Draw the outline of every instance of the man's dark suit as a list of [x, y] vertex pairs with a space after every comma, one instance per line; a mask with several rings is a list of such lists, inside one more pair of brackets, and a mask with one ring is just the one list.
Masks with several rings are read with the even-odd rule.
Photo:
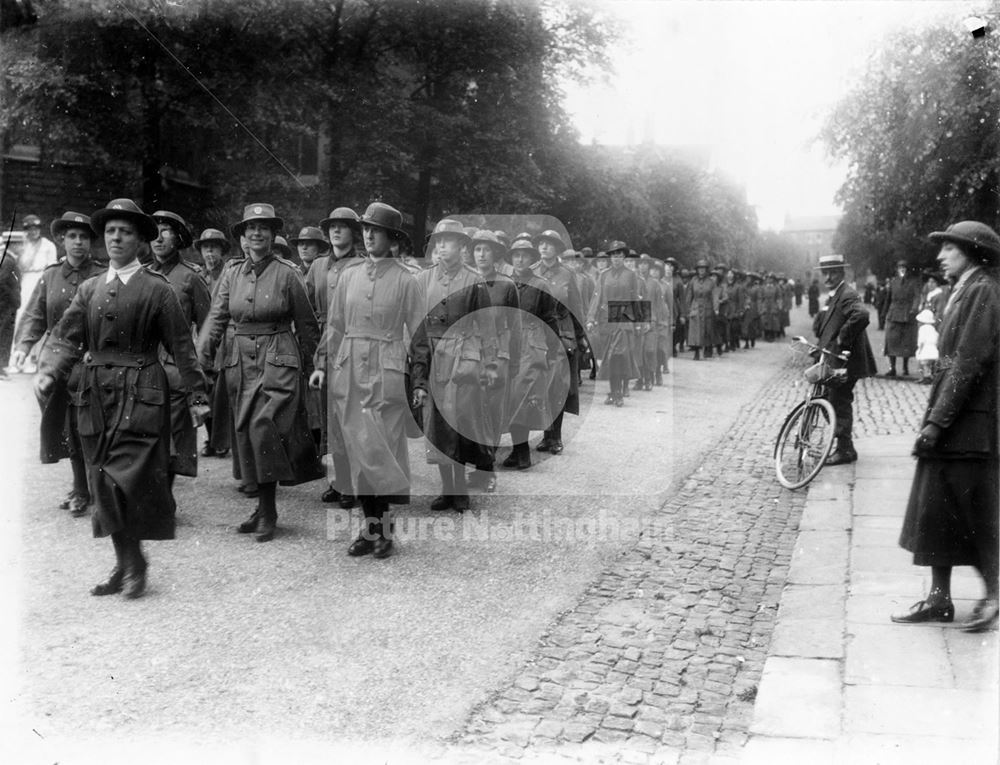
[[830, 459], [835, 460], [840, 454], [856, 458], [852, 441], [853, 417], [853, 389], [858, 379], [876, 375], [876, 362], [867, 337], [866, 328], [869, 322], [869, 314], [857, 293], [845, 281], [833, 292], [826, 309], [819, 314], [815, 327], [819, 345], [826, 350], [836, 353], [851, 351], [847, 366], [847, 379], [842, 385], [830, 387], [828, 397], [834, 408], [837, 418], [835, 433], [838, 439], [837, 451]]

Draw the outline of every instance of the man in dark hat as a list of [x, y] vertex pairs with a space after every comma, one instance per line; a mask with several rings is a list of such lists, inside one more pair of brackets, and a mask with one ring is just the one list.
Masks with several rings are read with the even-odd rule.
[[174, 538], [176, 506], [169, 486], [171, 417], [167, 396], [170, 391], [161, 359], [161, 345], [172, 356], [178, 369], [181, 389], [190, 396], [190, 416], [198, 425], [208, 410], [204, 379], [196, 359], [190, 326], [166, 277], [142, 267], [137, 258], [140, 243], [158, 238], [157, 224], [130, 199], [115, 199], [91, 217], [93, 229], [104, 238], [110, 261], [108, 272], [83, 283], [41, 352], [34, 391], [41, 401], [50, 396], [57, 382], [66, 380], [82, 356], [85, 367], [74, 400], [95, 509], [93, 517], [94, 536], [111, 536], [117, 560], [107, 581], [95, 586], [90, 593], [100, 596], [121, 593], [127, 598], [138, 598], [145, 590], [147, 566], [139, 540]]
[[858, 456], [853, 444], [853, 390], [858, 379], [873, 376], [876, 370], [875, 360], [867, 337], [866, 328], [869, 322], [869, 314], [857, 293], [845, 280], [845, 263], [842, 254], [820, 256], [819, 267], [828, 291], [826, 308], [818, 317], [816, 332], [819, 346], [832, 353], [851, 352], [846, 364], [847, 376], [842, 383], [828, 387], [828, 398], [836, 414], [836, 449], [827, 460], [827, 465], [838, 465], [856, 461]]
[[[39, 341], [58, 324], [82, 283], [106, 270], [91, 258], [92, 244], [97, 235], [91, 227], [89, 216], [70, 211], [51, 223], [53, 239], [62, 243], [66, 256], [61, 262], [50, 265], [44, 271], [23, 312], [18, 326], [13, 359], [15, 366], [20, 366]], [[67, 456], [70, 460], [73, 478], [72, 488], [60, 508], [69, 509], [76, 518], [86, 513], [91, 501], [75, 408], [70, 406], [70, 391], [76, 390], [84, 367], [78, 363], [73, 368], [67, 380], [57, 384], [42, 410], [40, 429], [40, 457], [43, 464], [54, 463]]]
[[918, 276], [911, 274], [907, 260], [899, 260], [896, 265], [896, 274], [889, 282], [885, 299], [886, 313], [885, 355], [889, 357], [890, 368], [885, 377], [893, 378], [897, 377], [896, 358], [900, 356], [903, 360], [902, 376], [909, 376], [909, 358], [916, 354], [918, 326], [916, 316], [920, 309], [921, 299], [921, 284]]
[[329, 407], [328, 388], [332, 370], [325, 368], [336, 361], [338, 348], [329, 347], [335, 340], [327, 328], [330, 299], [345, 270], [362, 262], [361, 251], [363, 247], [360, 218], [354, 210], [348, 207], [338, 207], [319, 223], [319, 229], [330, 243], [329, 252], [316, 259], [306, 276], [307, 293], [316, 313], [322, 335], [318, 346], [316, 368], [325, 373], [323, 387], [309, 394], [313, 399], [318, 398], [325, 416], [321, 424], [324, 429], [322, 441], [331, 456], [334, 474], [330, 483], [321, 498], [324, 503], [339, 503], [344, 510], [355, 506], [356, 501], [351, 483], [351, 472], [342, 430], [335, 408]]
[[[151, 215], [158, 228], [158, 235], [150, 244], [154, 259], [148, 269], [165, 277], [174, 291], [189, 327], [198, 334], [211, 308], [211, 295], [201, 270], [197, 265], [181, 257], [181, 251], [191, 245], [193, 240], [190, 230], [183, 218], [177, 214], [166, 210], [158, 210]], [[160, 360], [166, 372], [170, 395], [172, 445], [169, 480], [172, 487], [176, 474], [193, 477], [197, 475], [197, 431], [192, 422], [188, 409], [187, 395], [181, 388], [180, 371], [168, 353], [164, 352]]]

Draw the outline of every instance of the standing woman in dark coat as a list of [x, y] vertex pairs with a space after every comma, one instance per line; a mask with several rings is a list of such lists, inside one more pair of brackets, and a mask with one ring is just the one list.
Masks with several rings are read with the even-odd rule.
[[117, 199], [91, 217], [94, 230], [103, 236], [111, 262], [108, 272], [84, 281], [41, 352], [34, 390], [41, 401], [51, 393], [57, 381], [66, 379], [82, 356], [85, 367], [78, 388], [72, 394], [95, 507], [93, 527], [95, 537], [111, 535], [117, 562], [107, 581], [95, 586], [90, 593], [100, 596], [122, 592], [126, 598], [138, 598], [145, 590], [147, 563], [141, 551], [141, 539], [173, 539], [175, 530], [175, 505], [168, 480], [171, 424], [168, 379], [160, 358], [161, 345], [171, 354], [178, 368], [180, 386], [189, 393], [191, 419], [198, 425], [208, 410], [204, 381], [195, 356], [190, 327], [166, 278], [143, 268], [137, 259], [140, 243], [157, 237], [157, 224], [129, 199]]
[[915, 356], [917, 344], [918, 325], [916, 315], [920, 309], [922, 297], [920, 280], [915, 274], [911, 274], [907, 262], [901, 259], [897, 264], [897, 275], [890, 281], [885, 301], [886, 313], [885, 355], [889, 357], [890, 368], [885, 377], [897, 377], [896, 358], [900, 356], [903, 360], [902, 376], [907, 376], [909, 372], [908, 365], [910, 357]]
[[807, 295], [808, 301], [808, 312], [811, 319], [819, 313], [819, 307], [820, 287], [817, 279], [813, 279], [810, 284]]
[[283, 224], [270, 204], [259, 203], [246, 206], [242, 220], [230, 227], [236, 239], [245, 234], [249, 250], [249, 258], [229, 263], [224, 271], [199, 340], [198, 349], [202, 365], [207, 369], [212, 368], [215, 352], [231, 319], [235, 325], [233, 341], [225, 362], [225, 382], [234, 413], [236, 449], [243, 481], [257, 484], [259, 492], [257, 510], [237, 529], [241, 533], [255, 533], [257, 542], [272, 540], [277, 519], [276, 484], [293, 485], [325, 477], [306, 418], [304, 394], [318, 338], [318, 326], [298, 267], [273, 253], [274, 241]]
[[996, 628], [998, 615], [998, 469], [998, 343], [1000, 339], [1000, 290], [995, 272], [1000, 261], [1000, 237], [985, 224], [965, 220], [929, 237], [942, 245], [937, 259], [955, 286], [946, 306], [939, 341], [940, 365], [935, 373], [922, 428], [913, 450], [918, 460], [899, 544], [914, 554], [914, 565], [931, 566], [931, 591], [907, 613], [891, 617], [897, 623], [952, 622], [955, 611], [949, 594], [952, 566], [974, 565], [984, 579], [985, 597], [977, 603], [963, 629], [973, 631]]

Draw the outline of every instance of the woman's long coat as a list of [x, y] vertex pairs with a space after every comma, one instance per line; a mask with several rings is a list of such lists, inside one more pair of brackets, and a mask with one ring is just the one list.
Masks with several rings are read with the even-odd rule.
[[587, 322], [599, 325], [603, 341], [603, 352], [599, 373], [600, 379], [608, 379], [613, 362], [618, 368], [614, 370], [629, 379], [639, 377], [639, 344], [634, 333], [638, 318], [637, 303], [642, 299], [642, 284], [637, 274], [624, 266], [617, 268], [613, 266], [600, 274]]
[[231, 320], [235, 327], [224, 370], [225, 382], [234, 417], [237, 456], [242, 480], [259, 484], [278, 481], [290, 485], [325, 477], [306, 420], [304, 395], [318, 337], [318, 327], [298, 267], [285, 259], [269, 256], [256, 266], [252, 258], [230, 262], [225, 269], [198, 344], [202, 365], [211, 368], [214, 353]]
[[937, 424], [942, 430], [935, 448], [919, 455], [899, 544], [914, 554], [915, 565], [947, 566], [980, 565], [984, 557], [998, 555], [998, 344], [1000, 340], [1000, 289], [994, 279], [980, 269], [960, 286], [944, 316], [939, 339], [939, 366], [935, 373], [923, 422]]
[[744, 287], [743, 298], [743, 312], [741, 320], [741, 336], [747, 340], [755, 340], [759, 337], [761, 332], [760, 311], [760, 288], [758, 284], [754, 283]]
[[920, 311], [921, 297], [921, 284], [918, 278], [910, 276], [902, 277], [896, 276], [891, 280], [886, 297], [887, 310], [886, 314], [885, 355], [906, 358], [914, 356], [916, 351], [918, 326], [915, 315]]
[[695, 276], [689, 282], [686, 289], [686, 301], [688, 305], [688, 326], [687, 345], [693, 348], [709, 347], [715, 344], [713, 323], [719, 307], [718, 301], [719, 297], [715, 278], [707, 275], [703, 277]]
[[[564, 411], [573, 414], [579, 414], [579, 355], [578, 350], [582, 348], [586, 335], [583, 326], [584, 317], [583, 304], [574, 273], [556, 260], [551, 266], [542, 259], [532, 266], [536, 275], [546, 283], [547, 288], [557, 302], [557, 311], [560, 337], [566, 350], [569, 370], [568, 391]], [[561, 372], [565, 367], [557, 364], [553, 369]]]
[[763, 332], [777, 333], [782, 329], [780, 312], [781, 308], [781, 296], [779, 287], [773, 281], [765, 282], [760, 289], [760, 313]]
[[497, 447], [503, 433], [508, 431], [512, 382], [516, 375], [521, 356], [520, 345], [522, 340], [520, 300], [518, 290], [512, 278], [496, 272], [484, 278], [491, 305], [487, 312], [490, 316], [489, 325], [495, 328], [497, 382], [483, 391], [484, 413], [490, 446]]
[[[27, 355], [37, 344], [40, 353], [44, 348], [52, 329], [56, 326], [75, 296], [81, 284], [92, 277], [106, 272], [106, 268], [89, 258], [75, 268], [65, 259], [46, 268], [29, 299], [18, 324], [14, 347]], [[40, 457], [43, 464], [53, 463], [74, 454], [73, 442], [79, 435], [69, 433], [71, 422], [69, 415], [70, 392], [78, 387], [83, 365], [76, 364], [66, 380], [60, 380], [42, 407], [40, 430]]]
[[568, 371], [558, 331], [557, 305], [543, 281], [533, 274], [524, 276], [515, 271], [514, 283], [518, 293], [518, 302], [521, 311], [519, 353], [519, 362], [510, 386], [509, 409], [509, 426], [535, 430], [547, 430], [561, 408], [568, 390], [568, 380], [566, 374], [554, 374], [551, 367], [561, 365]]
[[161, 344], [174, 358], [184, 389], [204, 395], [204, 380], [197, 363], [190, 329], [170, 284], [161, 276], [139, 268], [124, 285], [117, 277], [110, 285], [102, 274], [84, 282], [47, 342], [39, 360], [39, 371], [65, 381], [82, 355], [84, 367], [77, 389], [71, 392], [95, 505], [93, 528], [96, 537], [124, 530], [138, 539], [172, 539], [175, 532], [175, 505], [168, 481], [170, 434], [169, 384], [159, 356]]
[[427, 397], [423, 414], [428, 463], [449, 465], [451, 460], [461, 464], [486, 465], [493, 460], [488, 426], [483, 417], [483, 394], [480, 378], [487, 366], [496, 364], [496, 332], [483, 309], [491, 307], [489, 293], [478, 272], [462, 264], [449, 271], [441, 263], [415, 276], [425, 301], [423, 308], [424, 318], [413, 338], [414, 378], [426, 380]]
[[[329, 303], [325, 346], [317, 352], [317, 364], [330, 371], [327, 382], [330, 395], [331, 419], [336, 418], [337, 426], [342, 432], [352, 486], [357, 494], [383, 496], [396, 503], [408, 503], [410, 490], [410, 475], [405, 419], [411, 417], [405, 382], [407, 367], [407, 335], [414, 336], [424, 317], [424, 298], [416, 279], [400, 261], [390, 258], [359, 258], [348, 268], [341, 270]], [[425, 388], [426, 361], [414, 365], [413, 387]]]

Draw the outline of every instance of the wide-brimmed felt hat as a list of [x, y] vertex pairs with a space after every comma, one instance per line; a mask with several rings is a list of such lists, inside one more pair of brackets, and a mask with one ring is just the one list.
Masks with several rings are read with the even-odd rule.
[[360, 236], [361, 228], [360, 218], [352, 208], [346, 207], [338, 207], [331, 211], [328, 217], [319, 222], [319, 227], [325, 236], [329, 238], [329, 227], [334, 223], [344, 223], [351, 227]]
[[221, 245], [224, 253], [228, 253], [230, 249], [231, 245], [229, 241], [221, 230], [211, 228], [207, 228], [202, 232], [200, 237], [193, 242], [194, 249], [200, 249], [202, 245], [213, 243]]
[[627, 256], [629, 251], [628, 245], [624, 242], [619, 240], [613, 240], [608, 245], [605, 251], [608, 257], [615, 253], [622, 252]]
[[700, 268], [704, 268], [707, 270], [711, 267], [707, 259], [702, 258], [697, 260], [695, 264], [695, 270]]
[[[849, 264], [844, 260], [844, 256], [839, 253], [820, 255], [818, 265], [812, 270], [820, 270], [844, 268]], [[783, 275], [768, 274], [768, 276], [772, 276], [775, 278], [783, 277]]]
[[567, 248], [560, 234], [554, 230], [549, 229], [542, 232], [534, 237], [533, 241], [536, 247], [543, 241], [549, 241], [555, 244], [559, 251], [565, 251]]
[[301, 229], [298, 236], [289, 240], [290, 244], [296, 246], [301, 243], [314, 242], [319, 245], [319, 252], [324, 253], [330, 249], [330, 243], [324, 238], [323, 234], [318, 227], [307, 226]]
[[489, 245], [493, 252], [495, 259], [501, 259], [505, 257], [508, 249], [494, 232], [486, 229], [479, 229], [471, 236], [470, 245], [473, 249], [478, 244], [484, 243]]
[[463, 226], [463, 230], [467, 236], [471, 239], [479, 230], [474, 226]]
[[141, 209], [133, 200], [125, 198], [118, 198], [110, 201], [106, 207], [99, 210], [91, 215], [91, 226], [99, 236], [103, 234], [107, 222], [112, 219], [120, 219], [130, 221], [136, 225], [141, 236], [147, 241], [152, 241], [158, 237], [158, 227], [153, 218], [145, 213]]
[[405, 234], [402, 228], [402, 213], [390, 205], [380, 202], [372, 202], [367, 208], [360, 221], [362, 225], [373, 226], [384, 229], [397, 236], [401, 236]]
[[600, 250], [595, 253], [594, 257], [595, 261], [600, 260], [606, 260], [610, 257], [607, 252], [603, 250]]
[[664, 259], [664, 263], [672, 264], [676, 269], [680, 265], [676, 258], [672, 256], [669, 256]]
[[512, 262], [514, 253], [518, 253], [522, 254], [526, 253], [532, 256], [534, 260], [540, 259], [540, 254], [531, 239], [519, 238], [514, 241], [506, 252], [506, 259]]
[[944, 231], [932, 232], [929, 236], [930, 240], [936, 242], [951, 242], [972, 250], [988, 261], [994, 264], [1000, 259], [1000, 237], [992, 228], [985, 224], [977, 221], [962, 221], [951, 225]]
[[433, 245], [438, 239], [447, 236], [455, 237], [461, 240], [463, 244], [467, 244], [472, 239], [460, 221], [454, 219], [446, 218], [439, 221], [435, 227], [429, 238], [429, 244]]
[[266, 203], [254, 203], [245, 206], [242, 219], [230, 227], [231, 232], [235, 237], [239, 237], [245, 229], [247, 224], [252, 221], [261, 221], [269, 224], [276, 233], [281, 230], [283, 226], [283, 221], [281, 217], [276, 216], [273, 205]]
[[293, 254], [292, 250], [287, 240], [279, 235], [274, 237], [273, 249], [280, 251], [286, 259], [292, 258]]
[[509, 234], [502, 230], [497, 230], [493, 232], [504, 246], [505, 248], [509, 248], [512, 240]]
[[159, 224], [166, 224], [170, 226], [178, 236], [180, 250], [190, 246], [193, 241], [193, 236], [186, 222], [180, 215], [166, 210], [158, 210], [153, 213], [151, 217]]
[[53, 221], [50, 225], [50, 232], [54, 238], [65, 233], [65, 231], [71, 228], [78, 228], [89, 232], [91, 240], [97, 238], [97, 234], [92, 227], [90, 217], [74, 211], [66, 211], [61, 217]]

